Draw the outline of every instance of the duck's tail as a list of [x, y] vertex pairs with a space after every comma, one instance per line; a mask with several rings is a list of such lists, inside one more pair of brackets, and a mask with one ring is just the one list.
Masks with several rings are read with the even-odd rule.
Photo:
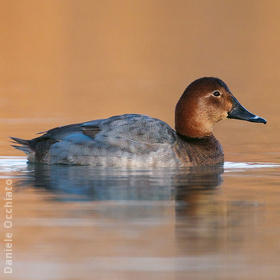
[[14, 137], [10, 137], [10, 138], [14, 144], [21, 144], [19, 145], [10, 145], [13, 147], [17, 149], [22, 151], [28, 155], [33, 152], [35, 152], [32, 149], [30, 144], [31, 144], [30, 140], [26, 140]]

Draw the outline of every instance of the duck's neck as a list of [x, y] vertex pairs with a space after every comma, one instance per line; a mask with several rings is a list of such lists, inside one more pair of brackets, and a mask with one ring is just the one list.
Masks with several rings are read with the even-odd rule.
[[[204, 114], [204, 112], [197, 112], [196, 108], [198, 107], [197, 104], [193, 103], [192, 100], [187, 100], [182, 97], [176, 105], [175, 116], [175, 129], [178, 134], [184, 136], [191, 138], [201, 138], [208, 137], [213, 135], [213, 125]], [[186, 106], [185, 102], [188, 102], [188, 106]]]
[[177, 125], [175, 125], [176, 132], [182, 136], [185, 136], [186, 138], [193, 139], [204, 139], [202, 138], [213, 136], [213, 127], [210, 125], [205, 124], [207, 123], [194, 122], [190, 122], [192, 123], [184, 123]]

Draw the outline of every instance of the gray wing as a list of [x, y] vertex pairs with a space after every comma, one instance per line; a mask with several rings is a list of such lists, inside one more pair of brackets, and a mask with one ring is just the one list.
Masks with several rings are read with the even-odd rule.
[[176, 139], [176, 134], [174, 130], [166, 123], [158, 119], [152, 118], [144, 115], [136, 114], [125, 114], [127, 115], [114, 116], [107, 119], [93, 121], [87, 122], [82, 124], [82, 128], [85, 129], [93, 127], [98, 127], [100, 131], [94, 136], [94, 141], [100, 141], [106, 143], [110, 143], [116, 145], [123, 140], [132, 141], [136, 143], [143, 143], [152, 145], [155, 144], [173, 144]]
[[23, 145], [16, 147], [28, 153], [35, 152], [37, 160], [41, 160], [48, 152], [51, 147], [55, 149], [57, 154], [60, 151], [64, 153], [71, 150], [75, 145], [75, 151], [78, 145], [81, 153], [87, 153], [92, 150], [115, 151], [121, 150], [125, 152], [140, 153], [150, 152], [154, 149], [157, 149], [158, 145], [165, 144], [172, 145], [176, 140], [176, 133], [170, 126], [161, 120], [138, 114], [125, 114], [127, 115], [114, 116], [107, 119], [101, 119], [77, 124], [73, 124], [52, 129], [48, 131], [41, 136], [30, 140], [25, 140], [17, 138], [12, 138], [16, 143]]

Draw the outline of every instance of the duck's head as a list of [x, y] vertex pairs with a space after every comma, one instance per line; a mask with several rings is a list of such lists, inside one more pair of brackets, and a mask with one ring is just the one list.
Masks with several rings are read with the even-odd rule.
[[194, 81], [188, 86], [182, 95], [176, 106], [175, 115], [175, 130], [181, 135], [194, 138], [200, 138], [212, 135], [214, 124], [227, 118], [236, 119], [259, 123], [266, 123], [266, 120], [251, 113], [240, 104], [230, 91], [226, 84], [221, 79], [210, 77], [205, 77]]

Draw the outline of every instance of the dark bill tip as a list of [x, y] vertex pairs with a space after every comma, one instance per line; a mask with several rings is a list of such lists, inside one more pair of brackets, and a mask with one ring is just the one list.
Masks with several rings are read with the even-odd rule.
[[233, 101], [233, 105], [232, 109], [228, 114], [228, 118], [233, 119], [245, 120], [246, 121], [258, 123], [262, 123], [266, 124], [267, 122], [266, 120], [250, 112], [240, 104], [236, 98], [232, 96]]
[[266, 120], [256, 115], [255, 116], [249, 119], [248, 121], [253, 122], [266, 124], [268, 122]]

